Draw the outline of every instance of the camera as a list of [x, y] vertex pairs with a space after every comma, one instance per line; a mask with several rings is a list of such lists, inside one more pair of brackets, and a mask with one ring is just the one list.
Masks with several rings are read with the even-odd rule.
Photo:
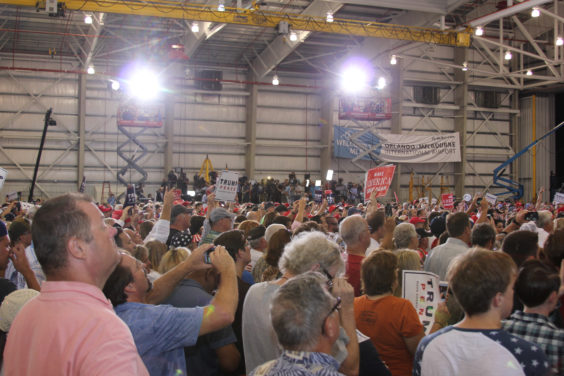
[[204, 256], [204, 263], [207, 264], [211, 264], [210, 254], [215, 250], [216, 246], [215, 245], [205, 251]]
[[534, 221], [538, 220], [539, 216], [538, 217], [538, 212], [528, 212], [524, 217], [525, 220], [528, 221]]

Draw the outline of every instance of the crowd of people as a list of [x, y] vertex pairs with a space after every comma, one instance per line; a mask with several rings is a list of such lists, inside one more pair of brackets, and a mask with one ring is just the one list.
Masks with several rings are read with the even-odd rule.
[[[3, 375], [61, 374], [202, 375], [564, 375], [564, 205], [543, 202], [542, 189], [535, 204], [507, 201], [491, 203], [477, 195], [469, 201], [455, 201], [450, 208], [440, 201], [381, 202], [372, 193], [368, 199], [325, 192], [319, 200], [302, 192], [288, 200], [272, 192], [255, 200], [241, 189], [237, 202], [219, 202], [209, 189], [203, 201], [186, 201], [164, 186], [157, 197], [161, 201], [95, 202], [85, 194], [69, 193], [32, 206], [6, 202], [0, 215], [0, 338]], [[432, 272], [449, 286], [434, 315], [432, 327], [426, 331], [411, 301], [404, 298], [403, 270]]]

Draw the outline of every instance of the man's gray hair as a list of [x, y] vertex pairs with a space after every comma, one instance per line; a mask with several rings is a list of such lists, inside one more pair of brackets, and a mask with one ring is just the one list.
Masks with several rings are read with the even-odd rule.
[[552, 215], [550, 211], [546, 210], [543, 210], [538, 212], [538, 220], [536, 221], [537, 227], [542, 228], [543, 228], [552, 221]]
[[296, 351], [312, 351], [316, 345], [322, 333], [322, 327], [326, 318], [336, 301], [329, 293], [324, 286], [327, 280], [324, 276], [317, 272], [308, 272], [290, 279], [290, 280], [279, 288], [272, 301], [270, 307], [271, 321], [279, 342], [284, 349]]
[[393, 242], [397, 249], [409, 248], [408, 247], [411, 241], [411, 239], [419, 237], [418, 236], [414, 225], [410, 223], [401, 223], [394, 228], [393, 235]]
[[351, 245], [355, 244], [359, 242], [360, 236], [366, 229], [367, 225], [368, 227], [366, 220], [359, 215], [353, 215], [347, 217], [340, 223], [339, 228], [339, 232], [343, 240], [347, 245]]
[[284, 251], [279, 261], [279, 269], [284, 273], [288, 272], [295, 276], [309, 271], [314, 265], [319, 264], [321, 268], [327, 270], [337, 265], [339, 272], [344, 271], [344, 263], [340, 253], [339, 246], [333, 241], [327, 238], [325, 234], [316, 231], [302, 233], [292, 239], [292, 241], [285, 246]]

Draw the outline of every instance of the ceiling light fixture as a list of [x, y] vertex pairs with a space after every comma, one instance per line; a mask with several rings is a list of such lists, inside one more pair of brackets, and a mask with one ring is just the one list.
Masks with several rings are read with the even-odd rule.
[[461, 70], [465, 72], [468, 71], [468, 64], [467, 62], [463, 62]]
[[272, 81], [272, 85], [277, 86], [279, 85], [279, 79], [276, 73], [273, 77]]
[[112, 90], [117, 91], [120, 89], [120, 85], [119, 81], [115, 80], [110, 80], [111, 82], [111, 86]]
[[511, 51], [507, 50], [509, 51], [506, 51], [504, 58], [506, 60], [510, 60], [512, 59], [512, 55]]
[[333, 14], [331, 12], [327, 12], [326, 17], [326, 22], [331, 23], [334, 21]]
[[84, 17], [84, 23], [87, 24], [91, 24], [93, 23], [93, 19], [92, 15], [89, 15], [89, 14]]
[[531, 12], [531, 17], [536, 18], [540, 16], [540, 12], [539, 8], [535, 7], [534, 7]]
[[191, 31], [194, 33], [198, 33], [199, 31], [199, 27], [198, 23], [194, 22], [196, 23], [193, 23], [191, 27]]
[[289, 37], [290, 41], [295, 42], [299, 39], [298, 38], [297, 34], [293, 31], [291, 31], [289, 35]]
[[533, 75], [533, 71], [529, 69], [529, 70], [526, 71], [526, 75], [528, 76], [532, 76]]
[[385, 88], [386, 84], [386, 79], [383, 77], [378, 78], [377, 89], [381, 90]]
[[391, 55], [390, 63], [391, 65], [395, 65], [397, 64], [397, 60], [396, 55]]
[[219, 0], [219, 2], [217, 10], [220, 12], [224, 12], [225, 10], [224, 0]]
[[482, 36], [484, 33], [483, 27], [480, 26], [476, 28], [475, 33], [476, 36]]
[[560, 46], [564, 45], [564, 39], [561, 37], [557, 37], [556, 42], [555, 40], [555, 44], [558, 46]]
[[91, 65], [87, 68], [87, 72], [90, 76], [91, 75], [95, 74], [95, 70], [93, 65]]

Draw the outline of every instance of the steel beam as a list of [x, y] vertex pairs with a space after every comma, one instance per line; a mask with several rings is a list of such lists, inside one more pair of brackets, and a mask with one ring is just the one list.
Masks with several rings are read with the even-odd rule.
[[[327, 33], [382, 38], [467, 47], [470, 45], [470, 31], [441, 30], [436, 28], [423, 28], [355, 20], [347, 20], [335, 18], [331, 23], [326, 22], [325, 17], [316, 17], [308, 15], [299, 15], [268, 11], [254, 8], [250, 10], [226, 7], [224, 13], [205, 5], [180, 3], [168, 0], [136, 2], [129, 0], [100, 0], [94, 1], [74, 0], [65, 0], [65, 5], [68, 10], [98, 12], [157, 17], [175, 19], [202, 21], [274, 28], [282, 21], [288, 22], [294, 30], [323, 32]], [[1, 4], [36, 8], [37, 0], [0, 0]]]

